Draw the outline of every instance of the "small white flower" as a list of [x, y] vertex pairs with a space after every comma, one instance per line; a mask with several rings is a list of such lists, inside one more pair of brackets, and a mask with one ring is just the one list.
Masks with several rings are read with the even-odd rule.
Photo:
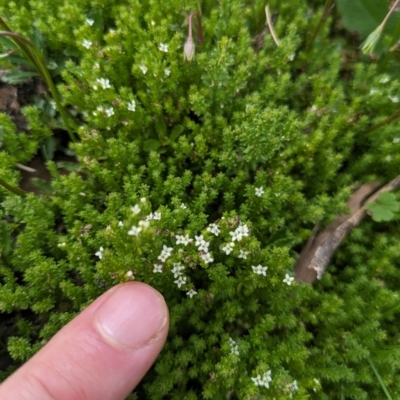
[[214, 223], [213, 223], [207, 228], [207, 232], [208, 231], [212, 233], [216, 236], [218, 236], [220, 232], [220, 229], [218, 225]]
[[198, 250], [201, 251], [208, 252], [208, 248], [210, 244], [210, 242], [204, 241], [198, 246]]
[[263, 187], [258, 187], [260, 188], [255, 188], [255, 192], [256, 196], [260, 197], [265, 193]]
[[235, 243], [231, 242], [222, 247], [222, 251], [226, 253], [226, 255], [228, 255], [232, 252], [234, 247], [234, 244]]
[[160, 264], [154, 264], [153, 274], [154, 273], [162, 273], [162, 265]]
[[166, 76], [170, 76], [171, 70], [167, 68], [164, 70]]
[[191, 298], [198, 293], [194, 290], [192, 289], [185, 294]]
[[231, 338], [229, 338], [229, 344], [231, 348], [231, 354], [234, 354], [239, 356], [239, 349], [237, 343]]
[[155, 212], [153, 215], [153, 219], [156, 220], [160, 220], [161, 218], [161, 213], [159, 212]]
[[234, 231], [230, 232], [230, 234], [232, 237], [232, 241], [234, 242], [235, 240], [240, 241], [242, 240], [243, 236], [249, 236], [249, 230], [247, 226], [248, 225], [241, 225]]
[[379, 82], [384, 84], [385, 83], [389, 82], [390, 78], [387, 76], [385, 76], [381, 78]]
[[181, 263], [174, 263], [174, 268], [170, 271], [174, 274], [174, 278], [176, 278], [183, 274], [181, 271], [185, 270], [184, 269], [184, 266], [181, 265]]
[[295, 278], [290, 276], [289, 274], [286, 274], [284, 280], [283, 278], [283, 282], [289, 285], [290, 286], [292, 282], [293, 282]]
[[186, 236], [180, 235], [176, 235], [176, 240], [177, 238], [176, 244], [182, 244], [186, 246], [187, 245], [192, 242], [193, 242], [193, 239], [189, 238], [189, 235], [184, 235]]
[[183, 203], [181, 203], [180, 208], [183, 209], [187, 209], [187, 206]]
[[94, 23], [94, 20], [89, 18], [86, 18], [86, 23], [90, 25], [91, 27]]
[[288, 385], [288, 389], [292, 392], [297, 391], [298, 389], [298, 385], [296, 380], [293, 381], [293, 382]]
[[249, 252], [242, 250], [240, 250], [240, 254], [239, 254], [238, 258], [247, 259], [247, 254], [248, 256]]
[[90, 40], [84, 39], [82, 43], [82, 47], [83, 46], [88, 49], [92, 46], [92, 42]]
[[66, 245], [66, 243], [64, 242], [60, 243], [56, 246], [61, 247], [65, 247]]
[[131, 226], [133, 227], [128, 231], [128, 235], [133, 236], [138, 236], [139, 234], [142, 230], [142, 228], [140, 227]]
[[147, 229], [148, 228], [150, 224], [149, 221], [145, 221], [141, 220], [140, 222], [139, 220], [139, 226], [143, 228], [143, 229]]
[[118, 222], [118, 227], [123, 227], [123, 222], [121, 221]]
[[197, 246], [201, 246], [204, 242], [205, 244], [205, 241], [203, 237], [203, 235], [198, 235], [200, 236], [195, 236], [195, 241], [196, 239], [195, 245]]
[[372, 95], [373, 95], [379, 92], [378, 90], [373, 88], [373, 89], [370, 90], [369, 94]]
[[389, 96], [389, 99], [394, 103], [398, 103], [400, 100], [399, 96]]
[[139, 65], [139, 69], [141, 70], [143, 74], [146, 74], [148, 70], [148, 69], [144, 64], [140, 64], [142, 65]]
[[99, 78], [95, 80], [97, 81], [95, 82], [98, 82], [104, 90], [105, 89], [111, 88], [111, 86], [109, 80], [104, 78]]
[[140, 213], [141, 211], [141, 209], [137, 203], [135, 206], [131, 207], [131, 211], [136, 215]]
[[171, 254], [173, 249], [172, 247], [168, 247], [165, 245], [163, 245], [163, 248], [161, 253], [159, 257], [158, 255], [158, 259], [162, 261], [164, 263]]
[[394, 138], [393, 141], [393, 143], [399, 143], [400, 142], [400, 138]]
[[136, 108], [136, 104], [135, 100], [131, 100], [127, 105], [127, 109], [130, 111], [134, 112]]
[[213, 262], [214, 260], [211, 255], [210, 253], [205, 253], [200, 256], [205, 263], [207, 264]]
[[174, 281], [175, 285], [176, 283], [179, 289], [182, 285], [186, 284], [186, 279], [188, 278], [181, 276], [180, 275], [178, 279]]
[[154, 219], [154, 215], [155, 214], [151, 213], [146, 217], [146, 221], [149, 221]]
[[110, 107], [104, 110], [104, 111], [107, 117], [109, 117], [113, 115], [114, 115], [114, 111], [113, 107]]
[[269, 267], [263, 267], [260, 265], [256, 266], [252, 266], [252, 268], [254, 272], [255, 273], [259, 275], [263, 275], [266, 276], [266, 272], [268, 268]]
[[99, 251], [98, 251], [94, 254], [101, 259], [103, 258], [103, 251], [104, 251], [103, 247], [100, 247]]
[[168, 52], [168, 45], [163, 43], [160, 43], [158, 47], [159, 50], [164, 52]]
[[291, 61], [293, 61], [295, 59], [296, 55], [297, 54], [293, 53], [289, 55], [288, 59]]
[[257, 375], [257, 377], [251, 379], [257, 387], [258, 386], [263, 386], [267, 388], [269, 388], [269, 384], [272, 380], [271, 376], [271, 372], [270, 370], [263, 374], [263, 376]]
[[133, 277], [133, 273], [130, 269], [129, 271], [127, 271], [126, 275], [128, 278], [132, 278]]

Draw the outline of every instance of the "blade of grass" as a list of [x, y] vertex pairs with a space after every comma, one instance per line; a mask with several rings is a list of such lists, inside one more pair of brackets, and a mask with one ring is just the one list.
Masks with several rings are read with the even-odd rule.
[[21, 196], [26, 196], [27, 193], [21, 189], [10, 185], [5, 181], [1, 178], [0, 179], [0, 185], [2, 186], [9, 191], [16, 195]]
[[375, 366], [370, 358], [368, 357], [367, 359], [381, 386], [383, 391], [385, 394], [388, 400], [392, 400], [392, 398], [386, 388]]

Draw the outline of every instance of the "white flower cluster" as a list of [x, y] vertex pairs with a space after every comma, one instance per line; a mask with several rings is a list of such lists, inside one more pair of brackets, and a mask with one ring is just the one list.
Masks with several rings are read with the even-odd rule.
[[212, 223], [212, 225], [211, 223], [207, 229], [207, 231], [208, 231], [212, 233], [216, 236], [218, 236], [220, 232], [220, 229], [218, 225], [214, 223]]
[[256, 266], [252, 266], [253, 272], [259, 275], [263, 275], [266, 276], [266, 272], [268, 268], [269, 267], [264, 267], [260, 265]]
[[208, 252], [208, 248], [210, 243], [204, 240], [203, 235], [199, 235], [201, 236], [195, 236], [196, 241], [195, 244], [198, 248], [199, 251], [201, 252], [200, 257], [206, 264], [210, 263], [214, 261], [211, 254]]
[[165, 262], [170, 256], [172, 252], [173, 248], [172, 247], [168, 247], [165, 245], [163, 245], [163, 248], [161, 253], [158, 257], [158, 258], [161, 262]]
[[264, 373], [262, 377], [259, 375], [257, 375], [257, 377], [251, 379], [257, 387], [258, 386], [263, 386], [267, 388], [269, 388], [269, 384], [272, 380], [271, 375], [271, 370], [270, 370], [265, 373]]
[[177, 239], [176, 243], [177, 245], [182, 244], [186, 246], [187, 245], [192, 242], [193, 242], [193, 239], [190, 238], [189, 235], [186, 234], [185, 236], [181, 235], [176, 235], [176, 239]]
[[[108, 108], [102, 107], [103, 106], [98, 106], [96, 110], [106, 114], [107, 117], [112, 117], [110, 116], [114, 115], [114, 108], [112, 106]], [[95, 112], [92, 114], [97, 115], [97, 113]]]
[[92, 42], [90, 40], [84, 39], [82, 43], [82, 46], [88, 49], [92, 46]]
[[168, 45], [163, 43], [160, 43], [158, 47], [159, 50], [163, 52], [168, 52]]
[[182, 285], [186, 284], [186, 279], [188, 279], [184, 276], [182, 276], [182, 272], [184, 269], [184, 265], [183, 267], [181, 263], [175, 263], [173, 264], [174, 268], [170, 271], [173, 273], [174, 277], [175, 278], [179, 278], [174, 281], [174, 282], [178, 287], [179, 289]]
[[153, 212], [155, 213], [151, 213], [146, 217], [146, 221], [155, 220], [160, 220], [161, 218], [161, 213], [159, 212]]
[[103, 251], [104, 251], [103, 247], [99, 247], [101, 248], [94, 254], [98, 257], [100, 258], [98, 259], [102, 259], [103, 257]]
[[[100, 78], [96, 79], [96, 83], [97, 81], [103, 89], [107, 89], [111, 88], [110, 82], [109, 79], [103, 78]], [[96, 85], [94, 88], [97, 89]]]
[[229, 344], [231, 348], [231, 354], [234, 354], [239, 356], [239, 349], [237, 343], [231, 338], [229, 338]]
[[232, 237], [232, 242], [237, 241], [241, 241], [243, 237], [249, 236], [249, 230], [247, 226], [248, 225], [242, 224], [244, 225], [240, 225], [236, 230], [229, 233]]

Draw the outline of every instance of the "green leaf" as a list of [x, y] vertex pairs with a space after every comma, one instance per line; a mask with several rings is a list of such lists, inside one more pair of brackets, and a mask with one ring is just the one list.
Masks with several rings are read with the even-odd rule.
[[51, 160], [54, 158], [54, 154], [56, 150], [57, 146], [56, 141], [54, 138], [55, 137], [50, 137], [46, 139], [45, 139], [43, 143], [41, 148], [43, 156], [44, 157], [46, 161]]
[[184, 130], [184, 127], [182, 125], [178, 125], [174, 127], [170, 135], [170, 139], [171, 141], [175, 141]]
[[144, 142], [144, 150], [147, 151], [156, 151], [160, 148], [161, 144], [160, 142], [154, 139], [150, 139]]
[[40, 75], [36, 72], [22, 71], [13, 71], [15, 72], [10, 72], [5, 75], [1, 77], [1, 81], [13, 85], [24, 83], [32, 77], [38, 76]]
[[395, 194], [388, 192], [384, 192], [377, 198], [375, 202], [369, 203], [366, 207], [372, 214], [372, 219], [377, 222], [386, 221], [390, 221], [394, 216], [393, 212], [399, 211], [399, 203], [396, 198]]
[[389, 10], [387, 0], [337, 0], [338, 8], [342, 16], [345, 27], [351, 31], [357, 31], [364, 37], [374, 31], [384, 18]]

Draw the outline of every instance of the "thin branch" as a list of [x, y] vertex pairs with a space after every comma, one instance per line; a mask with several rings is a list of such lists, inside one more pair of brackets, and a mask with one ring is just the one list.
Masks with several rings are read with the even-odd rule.
[[321, 28], [324, 21], [329, 14], [331, 10], [333, 7], [333, 0], [326, 0], [323, 12], [313, 33], [309, 42], [307, 46], [307, 50], [311, 50], [311, 49], [318, 34]]
[[396, 111], [391, 115], [379, 123], [371, 127], [364, 131], [362, 132], [364, 133], [368, 133], [385, 125], [395, 120], [400, 117], [400, 109]]
[[266, 5], [265, 10], [266, 15], [267, 25], [269, 29], [274, 41], [279, 48], [280, 45], [280, 41], [276, 34], [273, 24], [270, 12], [269, 7], [270, 6]]
[[8, 184], [8, 183], [1, 178], [0, 179], [0, 185], [12, 193], [19, 196], [26, 196], [27, 193], [21, 189]]
[[317, 235], [318, 225], [314, 228], [313, 233], [300, 255], [295, 266], [295, 277], [298, 282], [313, 283], [316, 278], [320, 279], [324, 273], [334, 253], [348, 233], [357, 225], [360, 223], [367, 213], [367, 205], [377, 199], [382, 192], [392, 191], [400, 187], [400, 175], [386, 185], [377, 190], [382, 185], [378, 182], [368, 183], [360, 187], [349, 199], [347, 203], [351, 213], [347, 215], [338, 216], [336, 220]]

